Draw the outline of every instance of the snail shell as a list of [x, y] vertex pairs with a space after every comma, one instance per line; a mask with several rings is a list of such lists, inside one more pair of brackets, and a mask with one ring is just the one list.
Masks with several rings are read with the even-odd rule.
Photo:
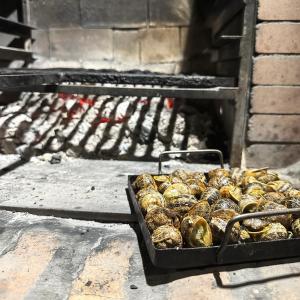
[[163, 196], [158, 192], [154, 192], [156, 193], [151, 193], [147, 194], [141, 198], [140, 197], [139, 204], [143, 213], [146, 214], [149, 209], [154, 206], [158, 206], [162, 207], [165, 206], [165, 200]]
[[230, 177], [230, 171], [223, 168], [217, 168], [212, 170], [211, 169], [208, 173], [208, 176], [210, 179], [214, 177]]
[[183, 242], [181, 234], [179, 230], [173, 226], [167, 225], [163, 225], [154, 230], [154, 231], [151, 237], [153, 243], [155, 247], [159, 249], [176, 248], [178, 247], [181, 248]]
[[163, 194], [163, 195], [165, 198], [167, 200], [177, 196], [187, 194], [191, 194], [191, 190], [190, 190], [189, 186], [183, 183], [175, 183], [177, 184], [173, 184], [168, 187]]
[[229, 209], [233, 210], [237, 212], [239, 212], [239, 207], [233, 200], [226, 198], [222, 198], [218, 200], [211, 206], [212, 211], [214, 211], [222, 209]]
[[177, 228], [181, 227], [180, 226], [180, 220], [178, 215], [170, 210], [164, 207], [160, 207], [156, 206], [148, 210], [147, 214], [145, 218], [146, 223], [149, 230], [152, 232], [159, 227], [165, 225], [172, 225]]
[[157, 187], [155, 182], [153, 178], [150, 174], [147, 173], [139, 175], [133, 183], [133, 186], [135, 190], [138, 190], [149, 187], [153, 187], [153, 189], [157, 190]]
[[300, 218], [296, 219], [292, 224], [292, 231], [294, 236], [298, 238], [300, 237]]
[[211, 210], [209, 203], [206, 201], [199, 201], [191, 207], [187, 214], [189, 215], [193, 215], [200, 216], [207, 220], [208, 221], [210, 220], [210, 216]]
[[182, 235], [186, 242], [190, 247], [208, 247], [212, 245], [212, 235], [211, 230], [206, 220], [200, 216], [194, 215], [188, 215], [183, 218], [181, 225], [181, 231]]
[[287, 230], [282, 224], [278, 223], [271, 223], [268, 225], [262, 230], [258, 232], [248, 232], [252, 238], [256, 241], [267, 241], [276, 240], [285, 239], [288, 237], [288, 233]]
[[242, 196], [240, 201], [239, 202], [240, 212], [243, 213], [248, 213], [255, 212], [257, 209], [258, 205], [258, 201], [256, 197], [249, 195], [248, 196], [247, 194]]
[[213, 187], [208, 187], [202, 194], [200, 200], [206, 201], [210, 204], [212, 204], [217, 201], [221, 197], [220, 194], [219, 190]]
[[179, 214], [179, 215], [183, 217], [190, 209], [192, 206], [198, 202], [196, 198], [192, 195], [186, 194], [185, 195], [181, 195], [175, 196], [174, 197], [167, 200], [166, 203], [167, 208], [168, 208]]
[[232, 199], [233, 200], [237, 202], [239, 202], [240, 201], [242, 196], [242, 192], [240, 188], [236, 186], [232, 185], [227, 185], [229, 186], [223, 186], [220, 190], [221, 197], [226, 198]]

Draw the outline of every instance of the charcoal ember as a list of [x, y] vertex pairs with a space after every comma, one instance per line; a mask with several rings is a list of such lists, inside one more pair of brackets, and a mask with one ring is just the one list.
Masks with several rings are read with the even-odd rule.
[[78, 146], [70, 145], [66, 152], [66, 154], [68, 157], [72, 157], [75, 158], [79, 157], [82, 152], [82, 150], [83, 150], [81, 146]]
[[42, 108], [42, 112], [45, 113], [49, 113], [51, 110], [49, 106], [45, 106]]
[[21, 145], [16, 148], [16, 153], [23, 159], [28, 160], [33, 156], [35, 155], [35, 149], [25, 144], [26, 145]]
[[7, 154], [16, 154], [16, 146], [17, 148], [16, 142], [15, 140], [11, 138], [7, 138], [2, 140], [0, 145], [1, 149], [1, 152]]
[[61, 154], [57, 153], [53, 154], [49, 162], [51, 163], [49, 164], [57, 164], [61, 163], [62, 158]]
[[139, 140], [141, 144], [147, 144], [150, 138], [150, 134], [152, 129], [153, 121], [152, 117], [150, 116], [148, 116], [145, 120], [142, 125], [141, 131], [139, 135]]
[[180, 134], [176, 134], [176, 132], [173, 136], [172, 141], [172, 145], [174, 148], [174, 150], [179, 149], [180, 149], [182, 145], [185, 138], [184, 135]]

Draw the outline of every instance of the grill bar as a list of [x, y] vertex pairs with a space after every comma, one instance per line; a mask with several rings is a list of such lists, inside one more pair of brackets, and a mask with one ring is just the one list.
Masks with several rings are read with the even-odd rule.
[[31, 32], [31, 30], [35, 29], [34, 27], [26, 25], [22, 23], [10, 20], [3, 17], [0, 17], [0, 31], [9, 34], [26, 37], [30, 36]]
[[[82, 85], [43, 85], [39, 86], [23, 86], [18, 89], [21, 91], [33, 92], [50, 93], [58, 93], [81, 94], [107, 95], [114, 96], [133, 96], [156, 97], [186, 98], [193, 99], [234, 99], [237, 93], [238, 88], [214, 88], [200, 89], [184, 88], [150, 87], [149, 88], [145, 87], [140, 88], [132, 87], [124, 87], [114, 86], [108, 87], [104, 86]], [[16, 91], [16, 88], [13, 89]]]

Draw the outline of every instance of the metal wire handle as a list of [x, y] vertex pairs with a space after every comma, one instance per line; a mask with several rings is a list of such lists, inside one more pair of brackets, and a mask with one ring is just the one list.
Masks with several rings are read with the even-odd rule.
[[167, 151], [160, 153], [159, 158], [158, 170], [158, 174], [162, 174], [162, 157], [167, 155], [174, 154], [189, 154], [193, 153], [206, 154], [214, 154], [218, 155], [220, 163], [221, 168], [224, 168], [224, 163], [223, 154], [220, 150], [214, 149], [205, 149], [201, 150], [183, 150], [171, 151]]
[[224, 252], [229, 241], [231, 232], [233, 227], [236, 222], [242, 221], [246, 219], [257, 218], [267, 217], [280, 215], [293, 214], [300, 213], [300, 208], [296, 208], [294, 209], [274, 210], [261, 212], [249, 213], [237, 216], [231, 219], [228, 223], [226, 227], [224, 237], [219, 248], [217, 252], [217, 261], [221, 261], [222, 259], [222, 255]]

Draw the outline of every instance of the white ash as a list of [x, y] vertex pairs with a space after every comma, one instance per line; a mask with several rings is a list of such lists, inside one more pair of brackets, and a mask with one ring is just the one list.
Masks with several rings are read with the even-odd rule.
[[0, 108], [0, 152], [7, 154], [18, 154], [22, 156], [40, 155], [49, 152], [62, 152], [72, 157], [128, 159], [156, 160], [161, 151], [172, 150], [177, 150], [185, 148], [192, 150], [206, 148], [207, 133], [215, 131], [209, 115], [185, 104], [182, 110], [181, 100], [165, 99], [159, 98], [94, 96], [54, 94], [22, 93], [19, 101]]

